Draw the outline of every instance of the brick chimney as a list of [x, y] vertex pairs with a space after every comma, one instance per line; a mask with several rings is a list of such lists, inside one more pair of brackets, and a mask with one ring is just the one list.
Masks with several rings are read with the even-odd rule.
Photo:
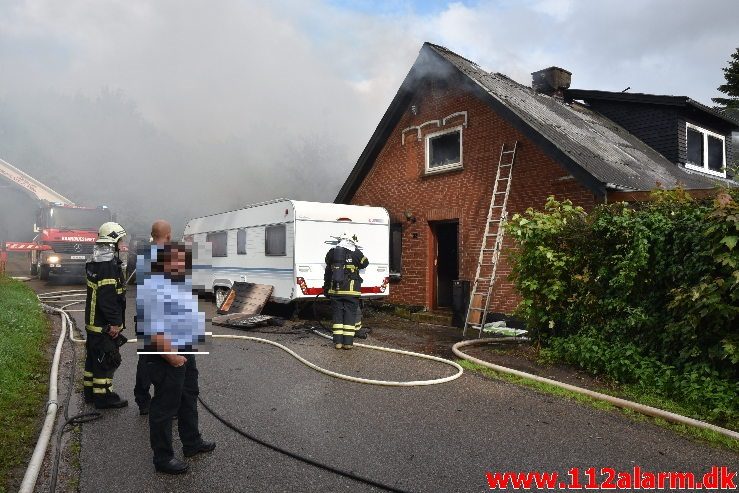
[[552, 66], [532, 73], [532, 88], [538, 93], [544, 94], [562, 99], [564, 94], [564, 90], [570, 87], [572, 73], [559, 67]]

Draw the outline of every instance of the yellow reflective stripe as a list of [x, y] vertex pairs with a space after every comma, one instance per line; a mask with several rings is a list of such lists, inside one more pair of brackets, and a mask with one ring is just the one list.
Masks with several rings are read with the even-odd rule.
[[360, 264], [365, 262], [367, 259], [364, 255], [360, 260]]
[[103, 279], [99, 281], [98, 281], [97, 285], [99, 286], [110, 285], [116, 285], [117, 281], [116, 279]]
[[99, 327], [92, 325], [86, 325], [86, 330], [91, 332], [98, 333], [102, 333], [103, 331], [104, 330], [100, 327]]
[[91, 325], [95, 321], [96, 303], [97, 290], [95, 287], [92, 291], [91, 301], [90, 306], [89, 314], [89, 318], [88, 322], [90, 323], [90, 327]]
[[118, 294], [123, 294], [125, 290], [124, 288], [116, 288], [117, 295]]
[[93, 289], [97, 289], [97, 285], [89, 280], [87, 280], [87, 286]]
[[342, 329], [336, 329], [331, 332], [335, 335], [343, 335], [344, 333]]
[[93, 385], [93, 383], [91, 381], [85, 380], [83, 383], [84, 386], [88, 387], [92, 387]]
[[104, 385], [109, 383], [109, 379], [105, 378], [93, 378], [92, 380], [93, 384]]
[[92, 390], [94, 394], [105, 394], [107, 391], [107, 389], [105, 388], [93, 388]]
[[88, 371], [84, 371], [83, 373], [84, 377], [92, 377], [93, 375], [93, 373]]
[[343, 328], [343, 324], [334, 324], [333, 323], [332, 328], [336, 329], [334, 328]]
[[342, 295], [346, 295], [357, 296], [361, 295], [361, 293], [357, 291], [339, 291], [329, 290], [329, 294]]

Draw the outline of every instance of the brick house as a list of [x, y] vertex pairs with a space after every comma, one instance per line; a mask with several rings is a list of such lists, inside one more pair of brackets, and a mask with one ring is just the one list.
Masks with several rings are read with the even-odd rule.
[[[452, 280], [474, 278], [501, 148], [518, 143], [508, 203], [509, 217], [530, 207], [541, 208], [549, 195], [569, 199], [588, 210], [598, 203], [616, 200], [661, 186], [668, 188], [680, 185], [689, 189], [709, 189], [719, 185], [737, 186], [725, 169], [732, 156], [731, 132], [739, 129], [737, 123], [716, 111], [687, 98], [569, 90], [570, 72], [554, 67], [533, 73], [533, 89], [522, 85], [500, 74], [488, 73], [470, 61], [442, 47], [425, 42], [418, 57], [337, 196], [335, 202], [386, 207], [391, 216], [391, 302], [435, 309], [452, 305]], [[492, 300], [492, 311], [511, 313], [519, 300], [509, 279], [510, 265], [506, 254], [514, 244], [509, 235], [505, 240]]]

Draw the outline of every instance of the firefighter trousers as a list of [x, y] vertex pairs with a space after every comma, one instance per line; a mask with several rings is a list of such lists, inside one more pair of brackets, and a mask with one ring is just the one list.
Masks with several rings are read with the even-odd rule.
[[116, 369], [106, 370], [102, 368], [101, 361], [97, 358], [100, 356], [99, 349], [104, 341], [102, 338], [109, 338], [108, 334], [92, 332], [88, 330], [85, 344], [86, 348], [86, 356], [83, 377], [83, 387], [84, 397], [86, 402], [93, 402], [102, 403], [113, 397], [112, 381]]
[[199, 429], [198, 421], [197, 398], [199, 393], [198, 380], [198, 371], [194, 355], [184, 355], [188, 361], [181, 367], [173, 367], [160, 356], [152, 355], [147, 359], [148, 374], [154, 387], [154, 395], [151, 401], [149, 414], [150, 442], [154, 456], [153, 460], [155, 464], [164, 464], [174, 457], [172, 442], [172, 423], [174, 416], [178, 417], [178, 431], [184, 449], [193, 449], [200, 445], [202, 439]]
[[336, 344], [341, 344], [345, 346], [352, 346], [355, 333], [358, 329], [357, 324], [361, 324], [361, 315], [358, 296], [336, 295], [330, 295], [330, 299], [332, 311], [332, 324], [333, 342]]

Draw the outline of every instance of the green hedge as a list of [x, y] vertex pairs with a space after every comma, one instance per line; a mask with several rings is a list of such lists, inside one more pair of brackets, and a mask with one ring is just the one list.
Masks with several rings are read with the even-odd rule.
[[739, 417], [739, 246], [739, 192], [722, 190], [714, 200], [696, 201], [679, 191], [655, 191], [652, 201], [634, 206], [623, 203], [598, 206], [589, 214], [567, 201], [559, 202], [550, 196], [542, 212], [531, 210], [513, 217], [507, 228], [520, 245], [514, 254], [513, 278], [523, 299], [516, 314], [528, 323], [534, 338], [546, 348], [545, 354], [629, 384], [636, 384], [664, 396], [690, 403], [702, 417], [729, 423]]

